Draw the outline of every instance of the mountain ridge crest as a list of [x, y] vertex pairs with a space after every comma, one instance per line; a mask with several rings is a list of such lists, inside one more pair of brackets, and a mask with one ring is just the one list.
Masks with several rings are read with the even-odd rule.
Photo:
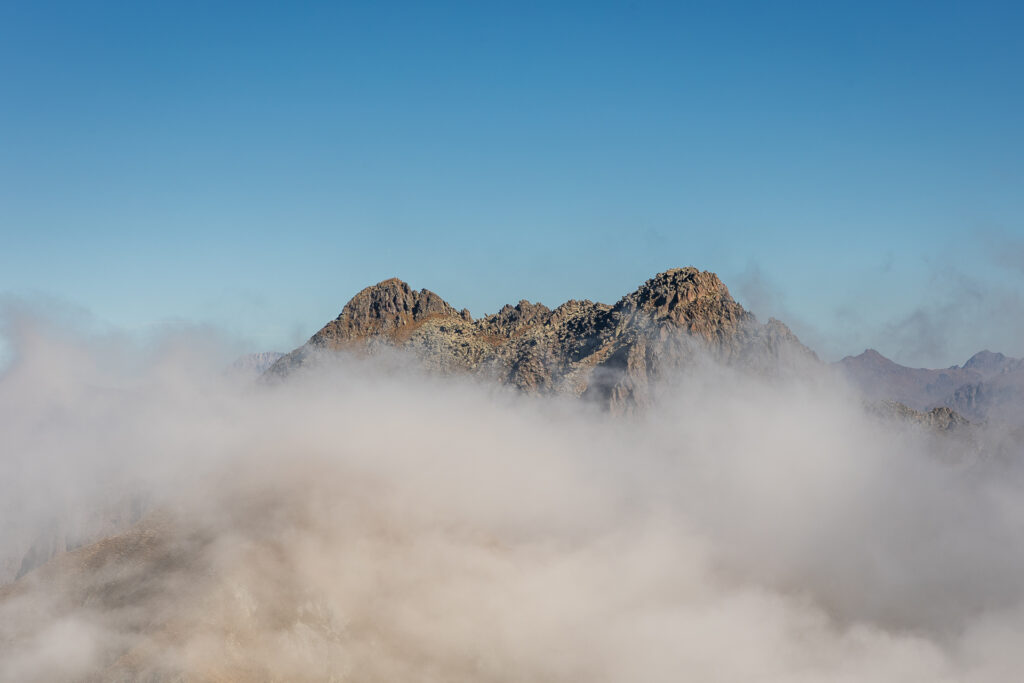
[[570, 394], [595, 399], [615, 410], [627, 410], [650, 401], [654, 382], [706, 352], [726, 362], [735, 362], [772, 371], [782, 356], [816, 358], [782, 322], [773, 319], [762, 325], [734, 299], [716, 274], [689, 266], [660, 272], [611, 305], [587, 300], [568, 300], [554, 309], [524, 299], [475, 320], [466, 309], [459, 311], [430, 289], [416, 290], [399, 278], [389, 278], [358, 292], [343, 308], [341, 314], [314, 334], [307, 343], [278, 360], [267, 373], [278, 377], [290, 374], [323, 352], [353, 351], [370, 353], [384, 345], [412, 352], [426, 368], [447, 373], [470, 373], [488, 376], [533, 394]]

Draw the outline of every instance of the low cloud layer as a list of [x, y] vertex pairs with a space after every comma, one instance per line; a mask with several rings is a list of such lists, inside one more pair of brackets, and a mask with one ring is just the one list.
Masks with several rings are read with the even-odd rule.
[[170, 677], [185, 671], [197, 680], [638, 681], [1012, 681], [1024, 666], [1024, 546], [1024, 474], [1015, 448], [938, 437], [868, 417], [857, 398], [826, 376], [768, 382], [705, 364], [672, 386], [657, 409], [637, 418], [616, 419], [569, 400], [530, 399], [467, 379], [428, 377], [396, 358], [368, 363], [340, 358], [278, 384], [253, 383], [223, 374], [218, 344], [201, 334], [179, 334], [151, 349], [76, 336], [23, 319], [14, 325], [14, 361], [0, 382], [0, 432], [5, 435], [0, 488], [7, 525], [0, 549], [12, 579], [33, 547], [40, 554], [135, 526], [116, 540], [64, 555], [0, 590], [0, 680], [30, 681]]

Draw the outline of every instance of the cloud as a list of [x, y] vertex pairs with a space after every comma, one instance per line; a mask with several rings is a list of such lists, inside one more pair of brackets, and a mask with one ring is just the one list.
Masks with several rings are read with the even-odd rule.
[[929, 295], [926, 303], [905, 314], [882, 325], [875, 338], [885, 340], [884, 347], [890, 349], [894, 359], [927, 367], [943, 367], [964, 362], [973, 354], [986, 348], [1017, 356], [1024, 355], [1024, 295], [1014, 288], [983, 280], [951, 267], [933, 271], [928, 289]]
[[1024, 238], [1005, 232], [991, 232], [982, 236], [986, 244], [989, 255], [993, 263], [1019, 275], [1024, 275]]
[[806, 345], [827, 356], [835, 355], [835, 339], [830, 339], [815, 326], [799, 315], [787, 304], [785, 295], [781, 287], [776, 283], [756, 264], [750, 263], [745, 270], [736, 277], [731, 290], [742, 305], [763, 320], [774, 317], [786, 323], [802, 341]]
[[766, 381], [702, 363], [646, 415], [617, 421], [570, 400], [528, 398], [466, 378], [436, 378], [418, 372], [401, 357], [327, 362], [281, 384], [251, 386], [211, 370], [223, 356], [202, 330], [140, 348], [128, 339], [113, 351], [105, 338], [37, 331], [24, 320], [15, 362], [0, 382], [0, 432], [5, 434], [0, 493], [7, 505], [0, 556], [21, 557], [41, 538], [60, 538], [68, 546], [129, 528], [125, 535], [62, 556], [0, 590], [0, 679], [26, 681], [103, 676], [306, 680], [551, 681], [819, 681], [1011, 681], [1024, 664], [1017, 642], [1024, 633], [1024, 549], [1016, 542], [1024, 516], [1024, 481], [1018, 451], [988, 459], [982, 435], [967, 458], [964, 443], [879, 423], [827, 376]]

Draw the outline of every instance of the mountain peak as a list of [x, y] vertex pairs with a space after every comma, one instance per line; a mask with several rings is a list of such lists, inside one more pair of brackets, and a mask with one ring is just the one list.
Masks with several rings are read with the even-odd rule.
[[873, 368], [880, 371], [900, 367], [904, 367], [899, 365], [873, 348], [868, 348], [861, 353], [855, 356], [847, 356], [837, 362], [846, 367]]
[[414, 322], [419, 322], [433, 315], [461, 315], [438, 295], [426, 289], [415, 291], [405, 282], [397, 278], [390, 278], [362, 290], [347, 303], [337, 318], [326, 326], [309, 341], [314, 344], [336, 347], [352, 340], [385, 334]]
[[962, 367], [966, 369], [973, 369], [983, 373], [997, 371], [1003, 367], [1009, 359], [1004, 354], [987, 350], [983, 350], [972, 356]]
[[667, 312], [674, 308], [676, 304], [683, 302], [693, 302], [699, 298], [709, 296], [733, 301], [727, 288], [714, 272], [702, 271], [692, 267], [670, 269], [652, 277], [631, 294], [621, 300], [644, 310], [664, 308]]
[[715, 273], [699, 270], [693, 267], [671, 269], [654, 276], [632, 293], [622, 298], [615, 306], [615, 310], [624, 313], [639, 313], [651, 317], [655, 322], [668, 321], [688, 331], [710, 337], [721, 331], [733, 332], [743, 323], [753, 321], [754, 316], [742, 308], [731, 296], [726, 286]]

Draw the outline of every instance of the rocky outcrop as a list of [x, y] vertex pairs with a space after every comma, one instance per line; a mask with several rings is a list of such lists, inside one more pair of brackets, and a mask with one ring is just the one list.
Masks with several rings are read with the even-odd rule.
[[344, 351], [370, 352], [384, 345], [412, 352], [425, 367], [444, 372], [481, 374], [535, 394], [570, 394], [599, 402], [616, 412], [625, 412], [650, 401], [657, 381], [704, 356], [772, 373], [788, 364], [816, 358], [779, 320], [762, 325], [730, 296], [728, 289], [715, 274], [690, 267], [670, 270], [657, 275], [613, 305], [572, 299], [553, 310], [541, 304], [521, 301], [475, 321], [465, 310], [460, 312], [429, 290], [416, 291], [400, 280], [390, 279], [361, 291], [346, 305], [338, 317], [323, 327], [303, 346], [280, 359], [269, 371], [269, 376], [286, 376], [323, 352]]
[[868, 406], [869, 412], [877, 416], [909, 423], [940, 432], [950, 432], [956, 430], [963, 430], [969, 426], [970, 422], [957, 412], [946, 406], [936, 407], [928, 411], [919, 411], [897, 401], [886, 400]]

